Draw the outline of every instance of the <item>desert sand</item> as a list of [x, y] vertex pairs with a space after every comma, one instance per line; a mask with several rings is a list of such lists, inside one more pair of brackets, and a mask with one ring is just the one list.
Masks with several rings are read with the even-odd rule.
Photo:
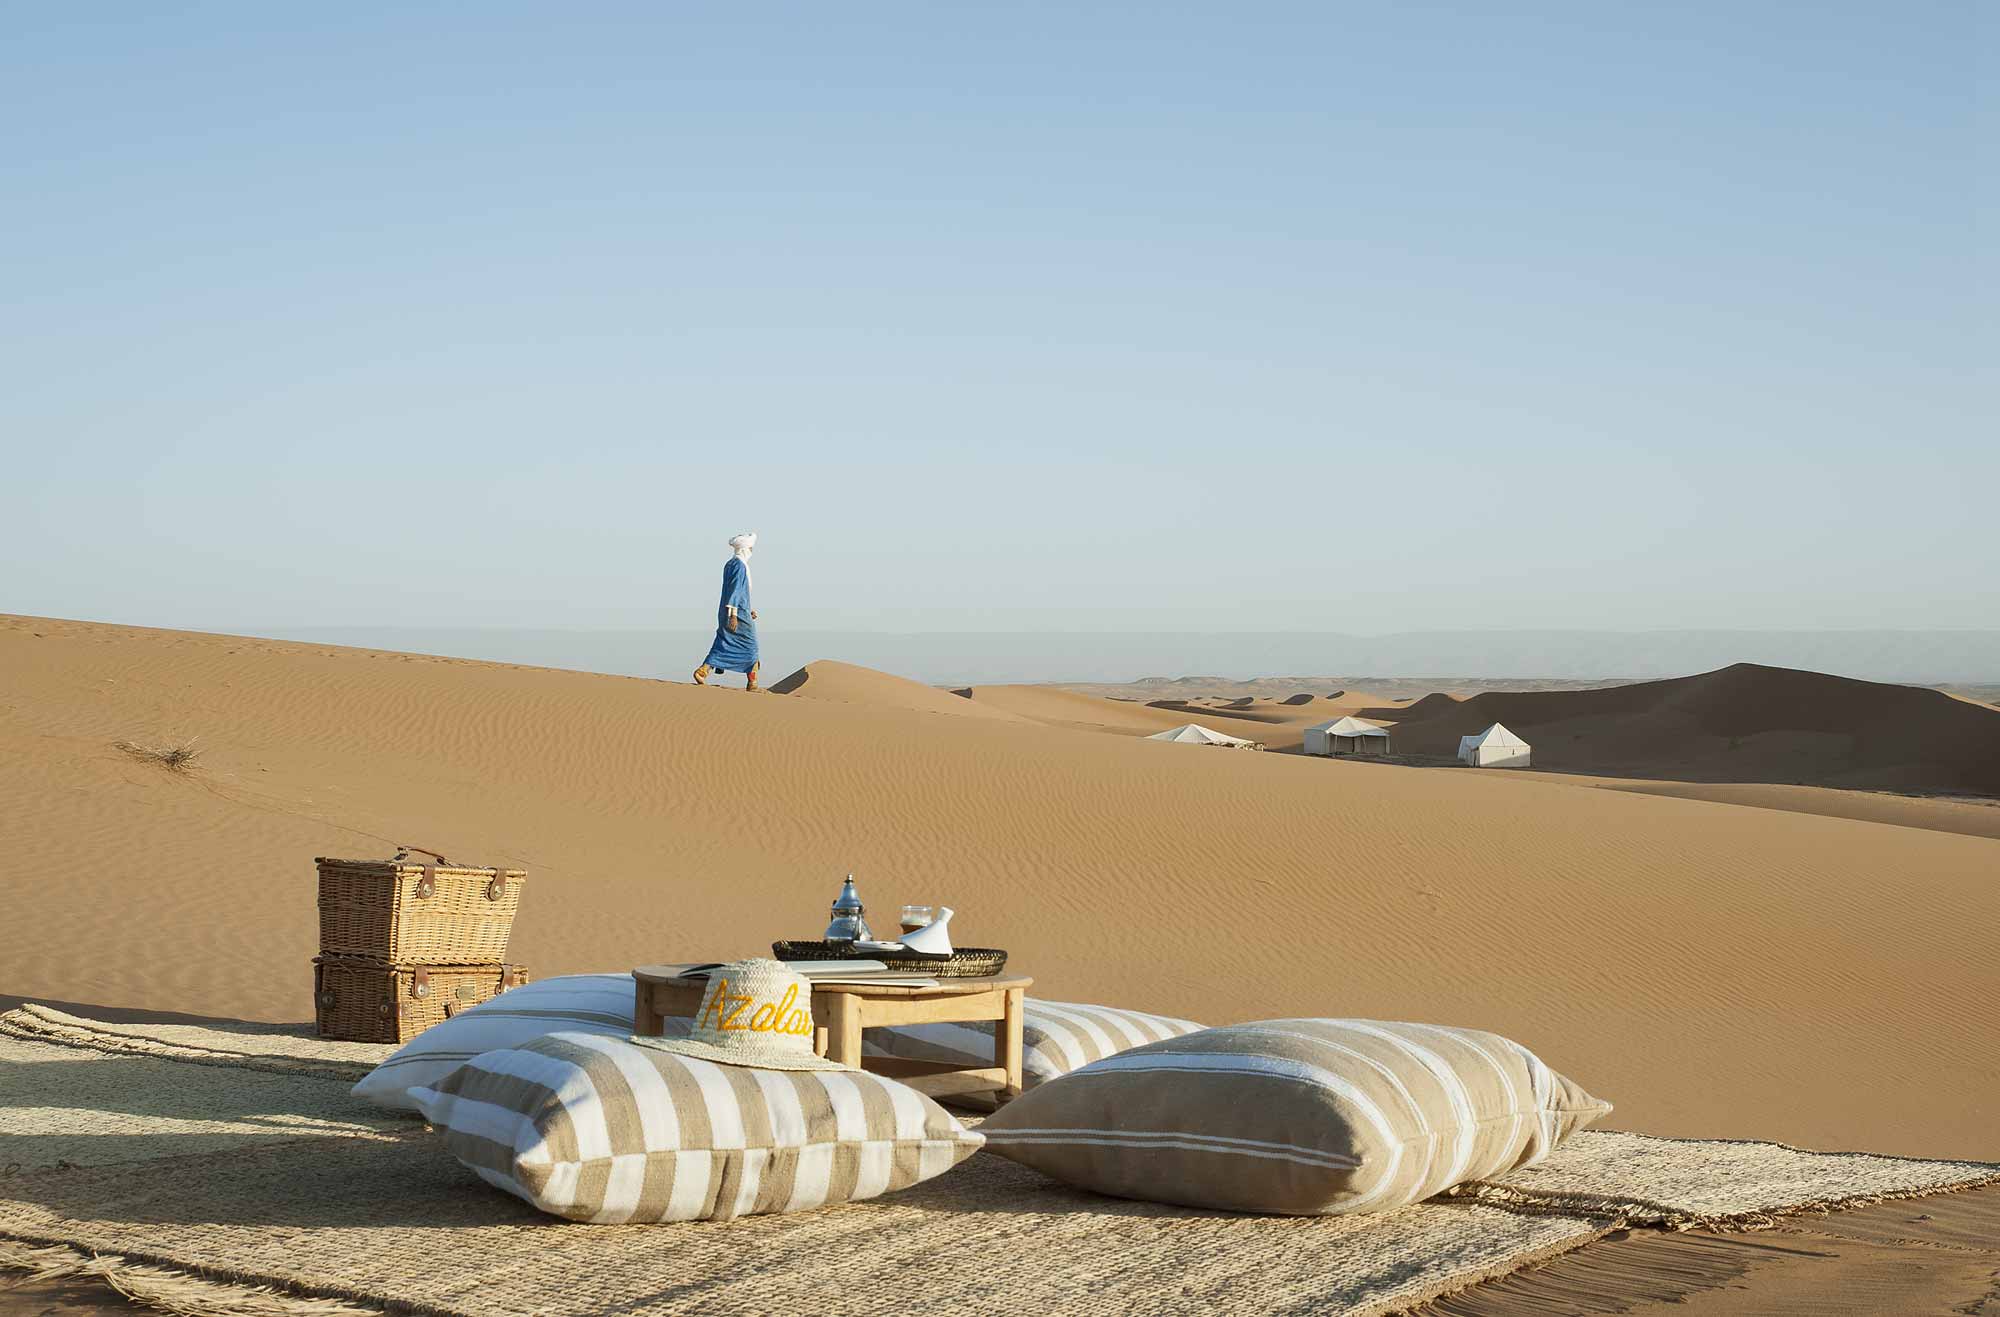
[[[75, 1007], [292, 1021], [310, 1018], [315, 854], [381, 856], [403, 842], [531, 872], [511, 956], [541, 975], [763, 952], [773, 938], [815, 934], [845, 873], [883, 917], [906, 900], [954, 904], [961, 943], [1006, 947], [1045, 997], [1127, 1004], [1214, 1023], [1297, 1014], [1405, 1018], [1484, 1027], [1516, 1037], [1617, 1105], [1614, 1127], [1678, 1135], [1771, 1138], [1808, 1147], [1994, 1159], [2000, 1025], [1991, 994], [2000, 976], [2000, 844], [1985, 836], [1624, 791], [1553, 777], [1327, 761], [1152, 743], [1136, 734], [1181, 712], [1009, 692], [966, 698], [875, 673], [816, 664], [792, 696], [230, 637], [25, 618], [0, 618], [0, 834], [7, 918], [0, 926], [0, 993]], [[1237, 733], [1256, 717], [1330, 717], [1333, 705], [1264, 703], [1215, 713], [1214, 726]], [[200, 755], [177, 773], [117, 748], [193, 739]]]

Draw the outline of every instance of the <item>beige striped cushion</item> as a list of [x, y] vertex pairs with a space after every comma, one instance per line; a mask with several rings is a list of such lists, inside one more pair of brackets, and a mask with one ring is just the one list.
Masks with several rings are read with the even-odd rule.
[[[559, 1029], [626, 1038], [633, 1032], [635, 982], [630, 972], [560, 976], [525, 984], [424, 1030], [354, 1086], [353, 1095], [391, 1109], [418, 1110], [408, 1090], [432, 1085], [469, 1060], [488, 1051], [517, 1047]], [[665, 1035], [686, 1037], [691, 1020], [675, 1017], [665, 1021]]]
[[[1023, 1034], [1023, 1085], [1029, 1089], [1100, 1059], [1148, 1043], [1193, 1033], [1205, 1027], [1190, 1021], [1117, 1008], [1040, 1000], [1030, 997], [1026, 1000]], [[868, 1030], [863, 1039], [871, 1054], [980, 1067], [993, 1065], [995, 1022], [893, 1026]]]
[[1488, 1032], [1419, 1024], [1294, 1018], [1217, 1028], [1126, 1051], [1027, 1093], [980, 1126], [991, 1150], [1074, 1185], [1121, 1197], [1254, 1212], [1320, 1214], [1384, 1210], [1421, 1200], [1467, 1180], [1485, 1178], [1540, 1160], [1564, 1138], [1611, 1110], [1516, 1043]]
[[790, 1212], [892, 1192], [940, 1174], [976, 1151], [983, 1141], [926, 1097], [901, 1084], [861, 1072], [756, 1070], [681, 1056], [598, 1035], [565, 1031], [476, 1057], [431, 1087], [411, 1089], [411, 1096], [457, 1158], [484, 1179], [547, 1212], [574, 1220], [605, 1223], [724, 1219], [755, 1213]]

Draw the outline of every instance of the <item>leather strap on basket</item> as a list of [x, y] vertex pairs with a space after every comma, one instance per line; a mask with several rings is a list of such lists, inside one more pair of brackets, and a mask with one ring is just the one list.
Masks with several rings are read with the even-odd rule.
[[485, 893], [489, 902], [498, 902], [505, 893], [505, 871], [496, 869], [493, 876], [486, 886]]
[[430, 991], [430, 978], [429, 971], [422, 967], [417, 967], [412, 970], [410, 991], [412, 997], [420, 999], [427, 997]]
[[404, 860], [412, 852], [428, 856], [438, 865], [448, 867], [454, 867], [449, 859], [434, 851], [425, 848], [407, 845], [401, 845], [393, 858], [392, 862]]
[[436, 888], [435, 870], [437, 866], [453, 867], [451, 861], [435, 851], [405, 844], [399, 847], [391, 863], [402, 862], [412, 852], [430, 857], [436, 864], [423, 865], [415, 892], [416, 899], [427, 900], [434, 896]]

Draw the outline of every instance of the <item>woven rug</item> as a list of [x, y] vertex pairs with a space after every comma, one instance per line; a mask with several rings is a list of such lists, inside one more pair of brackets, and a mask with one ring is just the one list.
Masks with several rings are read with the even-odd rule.
[[[557, 1222], [473, 1180], [416, 1121], [386, 1117], [345, 1097], [345, 1080], [269, 1060], [352, 1064], [309, 1039], [164, 1026], [155, 1052], [146, 1026], [118, 1025], [115, 1047], [94, 1038], [91, 1023], [41, 1010], [0, 1015], [0, 1102], [33, 1098], [13, 1172], [0, 1175], [0, 1235], [16, 1241], [14, 1259], [75, 1257], [21, 1246], [62, 1246], [241, 1286], [279, 1286], [282, 1296], [448, 1314], [737, 1313], [936, 1311], [1111, 1313], [1168, 1308], [1385, 1314], [1581, 1245], [1626, 1222], [1752, 1222], [1780, 1213], [2000, 1180], [2000, 1165], [1809, 1154], [1767, 1143], [1705, 1143], [1585, 1132], [1536, 1169], [1396, 1212], [1366, 1217], [1262, 1218], [1193, 1211], [1077, 1193], [987, 1153], [935, 1180], [878, 1201], [716, 1224], [603, 1227]], [[181, 1301], [186, 1311], [231, 1311], [220, 1302]], [[114, 1140], [108, 1155], [93, 1153], [92, 1138]]]

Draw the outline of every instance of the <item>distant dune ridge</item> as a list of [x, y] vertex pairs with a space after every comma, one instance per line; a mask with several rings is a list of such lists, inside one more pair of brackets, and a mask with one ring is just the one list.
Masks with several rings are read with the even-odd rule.
[[[1303, 1014], [1422, 1020], [1511, 1035], [1616, 1105], [1619, 1128], [1920, 1155], [2000, 1157], [1991, 1117], [2000, 1041], [1991, 988], [2000, 977], [2000, 841], [1914, 827], [1601, 788], [1592, 779], [1216, 752], [1142, 739], [1152, 720], [1193, 721], [1275, 745], [1308, 723], [1351, 711], [1343, 699], [1181, 713], [1041, 688], [970, 688], [970, 698], [842, 664], [812, 663], [789, 695], [224, 636], [0, 616], [0, 993], [95, 1011], [122, 1009], [296, 1020], [309, 1017], [315, 855], [383, 856], [403, 842], [531, 873], [511, 955], [538, 975], [760, 953], [776, 938], [816, 934], [846, 872], [885, 926], [903, 901], [951, 903], [962, 942], [1006, 947], [1045, 997], [1115, 1003], [1215, 1023]], [[1805, 737], [1845, 773], [1895, 718], [1930, 718], [1925, 705], [1874, 704], [1881, 691], [1750, 672], [1604, 695], [1701, 738]], [[1780, 682], [1806, 731], [1756, 731], [1763, 682]], [[178, 774], [117, 749], [200, 738], [201, 758]], [[1868, 706], [1855, 730], [1831, 720], [1842, 693]], [[1989, 806], [1910, 801], [1929, 810], [1991, 815]], [[1508, 714], [1531, 740], [1577, 718], [1538, 725]], [[1953, 771], [1979, 777], [1973, 751]]]
[[1589, 691], [1484, 693], [1460, 701], [1441, 694], [1377, 713], [1394, 719], [1398, 752], [1451, 754], [1461, 736], [1499, 721], [1534, 744], [1536, 766], [1608, 771], [1622, 767], [1651, 772], [1689, 772], [1735, 780], [1964, 792], [2000, 796], [2000, 713], [1939, 692], [1751, 664], [1739, 664], [1700, 675]]

